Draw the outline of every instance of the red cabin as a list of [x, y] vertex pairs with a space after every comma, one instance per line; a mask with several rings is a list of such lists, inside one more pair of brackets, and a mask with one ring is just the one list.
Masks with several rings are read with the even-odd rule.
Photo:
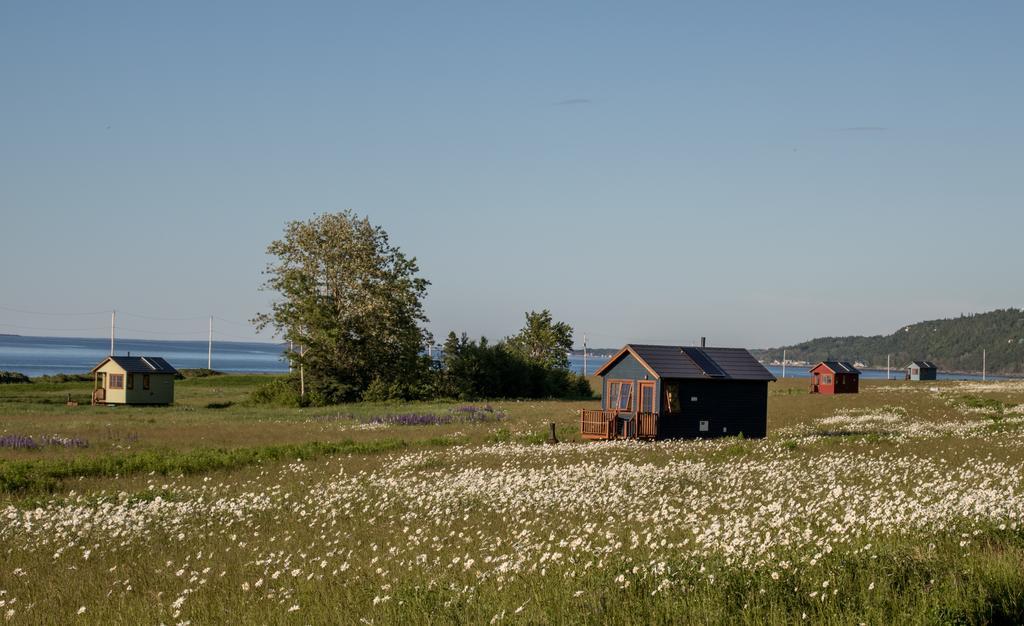
[[848, 362], [830, 361], [823, 361], [809, 371], [813, 377], [813, 383], [811, 387], [811, 393], [831, 394], [852, 393], [858, 393], [860, 371]]

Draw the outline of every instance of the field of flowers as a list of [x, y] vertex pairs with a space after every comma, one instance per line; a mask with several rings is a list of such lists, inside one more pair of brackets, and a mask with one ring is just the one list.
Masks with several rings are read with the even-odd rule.
[[[855, 398], [824, 399], [792, 394], [772, 394], [770, 437], [764, 440], [568, 443], [545, 445], [529, 438], [544, 417], [499, 404], [430, 413], [384, 412], [379, 419], [360, 415], [320, 416], [313, 422], [385, 437], [405, 437], [410, 428], [457, 434], [448, 445], [403, 447], [372, 454], [343, 453], [245, 466], [233, 471], [167, 475], [143, 473], [75, 484], [49, 496], [8, 496], [0, 505], [0, 615], [9, 623], [606, 623], [610, 622], [1011, 623], [1024, 621], [1024, 385], [918, 387], [877, 383]], [[552, 404], [550, 420], [571, 428], [569, 407]]]

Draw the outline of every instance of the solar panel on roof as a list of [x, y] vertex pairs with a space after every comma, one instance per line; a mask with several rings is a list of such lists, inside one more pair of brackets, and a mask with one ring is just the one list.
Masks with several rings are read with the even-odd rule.
[[727, 376], [710, 357], [702, 350], [698, 348], [691, 348], [683, 347], [683, 352], [703, 371], [705, 375], [716, 378], [721, 378]]

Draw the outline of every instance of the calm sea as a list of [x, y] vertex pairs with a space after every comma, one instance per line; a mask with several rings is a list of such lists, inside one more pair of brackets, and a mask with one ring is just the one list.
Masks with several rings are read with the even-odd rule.
[[[109, 353], [109, 339], [37, 337], [0, 335], [0, 371], [16, 371], [31, 376], [61, 373], [86, 373]], [[212, 368], [224, 372], [277, 373], [287, 372], [288, 366], [283, 357], [284, 344], [264, 342], [243, 342], [213, 341]], [[130, 353], [140, 356], [161, 356], [177, 368], [206, 368], [208, 343], [204, 341], [175, 341], [120, 339], [115, 344], [116, 353], [122, 355]], [[946, 373], [940, 372], [939, 378], [945, 380], [981, 380], [979, 375]], [[589, 356], [587, 369], [590, 374], [607, 360], [606, 356]], [[583, 359], [581, 355], [570, 355], [570, 367], [579, 374], [583, 371]], [[807, 368], [786, 367], [787, 377], [808, 377]], [[863, 378], [885, 379], [885, 370], [865, 370], [862, 374]], [[782, 367], [768, 366], [769, 370], [778, 377], [782, 376]], [[902, 378], [902, 371], [894, 370], [892, 374], [893, 379]], [[990, 375], [988, 379], [1002, 379]]]
[[[110, 339], [10, 336], [0, 336], [0, 370], [20, 372], [29, 376], [62, 373], [86, 373], [109, 354]], [[275, 343], [213, 341], [212, 367], [218, 371], [272, 373], [287, 372], [288, 366], [282, 357], [284, 345]], [[123, 355], [129, 353], [139, 356], [161, 356], [177, 368], [194, 368], [207, 367], [207, 341], [174, 341], [119, 339], [115, 345], [116, 354]]]

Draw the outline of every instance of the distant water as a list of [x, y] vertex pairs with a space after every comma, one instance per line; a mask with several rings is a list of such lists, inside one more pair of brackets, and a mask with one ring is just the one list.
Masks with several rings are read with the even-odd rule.
[[[109, 339], [12, 336], [0, 335], [0, 371], [16, 371], [31, 376], [62, 373], [86, 373], [109, 354]], [[283, 356], [284, 344], [263, 342], [213, 341], [212, 368], [219, 371], [243, 373], [283, 373], [289, 370]], [[161, 356], [177, 368], [201, 368], [207, 365], [207, 341], [118, 339], [115, 344], [116, 354], [123, 355], [129, 352], [138, 356]], [[981, 380], [981, 375], [944, 373], [940, 371], [939, 378], [943, 380]], [[590, 375], [607, 360], [608, 356], [592, 356], [588, 357], [587, 370]], [[583, 373], [583, 355], [570, 355], [570, 368], [577, 373]], [[791, 377], [810, 377], [806, 367], [787, 367], [786, 376]], [[885, 379], [885, 370], [863, 370], [862, 378]], [[782, 377], [782, 367], [768, 366], [769, 370], [778, 377]], [[903, 370], [893, 370], [892, 379], [902, 379]], [[992, 380], [998, 380], [1006, 377], [988, 376]]]
[[[937, 374], [939, 380], [982, 380], [982, 376], [978, 374], [944, 372], [940, 370]], [[803, 366], [799, 367], [787, 366], [785, 376], [789, 378], [810, 378], [809, 368]], [[887, 379], [886, 370], [866, 369], [861, 369], [861, 379]], [[904, 380], [905, 370], [893, 368], [889, 375], [891, 380]], [[781, 366], [768, 365], [767, 368], [777, 377], [782, 378], [783, 371]], [[986, 380], [1007, 380], [1009, 377], [994, 375], [987, 375]]]
[[[981, 374], [948, 373], [940, 371], [937, 376], [941, 380], [982, 380]], [[810, 378], [809, 367], [801, 367], [787, 366], [785, 374], [790, 378]], [[591, 374], [607, 361], [607, 357], [588, 356], [587, 372]], [[865, 369], [860, 376], [865, 379], [886, 379], [886, 370]], [[577, 373], [583, 373], [583, 356], [570, 354], [570, 368]], [[779, 378], [783, 377], [782, 366], [770, 365], [766, 368]], [[902, 380], [904, 376], [904, 370], [893, 369], [890, 374], [892, 380]], [[988, 375], [987, 380], [1004, 380], [1008, 377]]]
[[[110, 339], [9, 336], [0, 336], [0, 370], [20, 372], [29, 376], [63, 373], [86, 373], [109, 354]], [[229, 372], [272, 373], [287, 372], [288, 368], [283, 358], [283, 345], [274, 343], [213, 341], [212, 366], [214, 370]], [[115, 342], [116, 355], [130, 354], [138, 356], [161, 356], [176, 368], [196, 368], [207, 367], [207, 341], [175, 341], [120, 339]]]

